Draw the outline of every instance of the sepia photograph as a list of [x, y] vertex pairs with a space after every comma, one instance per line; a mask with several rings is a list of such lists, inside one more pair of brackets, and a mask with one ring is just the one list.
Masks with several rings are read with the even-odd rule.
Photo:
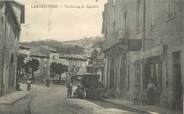
[[183, 108], [184, 79], [184, 0], [0, 0], [0, 114], [184, 114]]

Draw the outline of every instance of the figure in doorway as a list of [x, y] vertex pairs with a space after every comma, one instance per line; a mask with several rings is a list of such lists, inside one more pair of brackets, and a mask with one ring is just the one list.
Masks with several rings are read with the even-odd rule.
[[147, 95], [148, 99], [148, 103], [149, 105], [153, 105], [155, 102], [155, 101], [156, 87], [152, 80], [149, 80], [148, 86], [147, 89], [147, 93], [148, 91]]
[[134, 103], [134, 105], [137, 105], [139, 102], [139, 91], [137, 86], [135, 86], [133, 99]]

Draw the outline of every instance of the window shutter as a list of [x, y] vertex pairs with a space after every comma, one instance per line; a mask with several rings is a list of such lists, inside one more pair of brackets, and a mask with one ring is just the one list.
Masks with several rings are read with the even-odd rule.
[[112, 0], [112, 4], [114, 8], [116, 4], [116, 0]]

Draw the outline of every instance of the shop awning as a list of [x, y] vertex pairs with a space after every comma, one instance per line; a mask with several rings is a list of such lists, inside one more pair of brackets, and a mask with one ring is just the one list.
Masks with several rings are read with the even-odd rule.
[[152, 48], [144, 51], [142, 54], [142, 58], [147, 58], [155, 56], [159, 56], [159, 55], [163, 54], [163, 45], [159, 45], [157, 46]]
[[157, 56], [159, 56], [163, 54], [163, 45], [159, 45], [157, 46], [156, 46], [147, 50], [146, 50], [142, 52], [140, 50], [140, 52], [135, 54], [135, 53], [130, 55], [131, 61], [134, 62], [138, 60], [140, 60], [152, 57]]

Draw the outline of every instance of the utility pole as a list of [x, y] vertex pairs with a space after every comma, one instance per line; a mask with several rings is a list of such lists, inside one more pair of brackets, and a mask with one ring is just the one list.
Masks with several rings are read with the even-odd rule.
[[[0, 5], [0, 32], [1, 42], [3, 42], [4, 37], [3, 32], [3, 26], [2, 21], [3, 23], [3, 17], [2, 13], [3, 9], [3, 5], [1, 3]], [[2, 58], [3, 54], [1, 54], [0, 53], [1, 58], [1, 62], [0, 67], [1, 68], [0, 71], [0, 97], [2, 94], [2, 80], [1, 82], [3, 75], [3, 69]], [[2, 53], [3, 51], [3, 44], [4, 43], [0, 43], [1, 44], [0, 47], [1, 45], [0, 50], [1, 48], [0, 52]]]
[[146, 30], [145, 32], [146, 28], [146, 0], [143, 0], [143, 33], [142, 46], [142, 51], [145, 51], [145, 41], [146, 37], [145, 39], [146, 35]]
[[141, 78], [142, 82], [142, 85], [141, 83], [142, 87], [140, 88], [144, 89], [144, 85], [145, 71], [145, 60], [144, 56], [145, 46], [146, 32], [146, 0], [143, 0], [143, 31], [142, 44], [142, 80]]

